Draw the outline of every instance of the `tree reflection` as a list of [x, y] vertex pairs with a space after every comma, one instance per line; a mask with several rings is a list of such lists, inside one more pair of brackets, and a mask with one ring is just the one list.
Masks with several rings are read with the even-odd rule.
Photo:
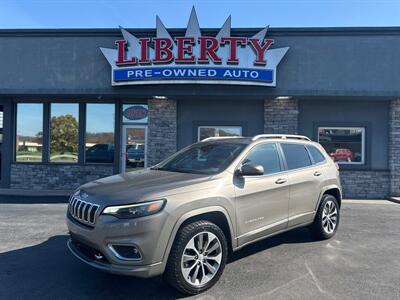
[[74, 116], [70, 114], [65, 114], [67, 115], [53, 116], [51, 119], [51, 126], [50, 130], [51, 134], [50, 148], [51, 154], [50, 161], [77, 161], [78, 145], [78, 120]]

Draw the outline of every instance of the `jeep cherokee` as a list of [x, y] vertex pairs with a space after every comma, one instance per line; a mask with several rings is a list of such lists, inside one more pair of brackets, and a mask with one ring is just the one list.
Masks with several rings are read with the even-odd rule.
[[85, 184], [73, 193], [68, 206], [67, 223], [70, 233], [68, 247], [75, 256], [89, 265], [108, 272], [143, 277], [149, 277], [163, 274], [166, 281], [183, 293], [194, 294], [202, 292], [215, 284], [223, 272], [229, 253], [261, 239], [301, 226], [308, 226], [319, 240], [333, 237], [338, 227], [341, 199], [341, 188], [337, 166], [321, 146], [305, 137], [296, 135], [273, 135], [263, 134], [250, 138], [242, 137], [210, 138], [184, 148], [162, 162], [148, 169], [115, 175]]

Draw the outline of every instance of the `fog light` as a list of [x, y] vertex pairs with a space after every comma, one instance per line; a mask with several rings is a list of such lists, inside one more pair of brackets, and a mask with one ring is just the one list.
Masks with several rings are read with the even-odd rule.
[[122, 260], [140, 260], [141, 256], [140, 252], [137, 247], [136, 247], [132, 245], [109, 245], [109, 247], [116, 257]]

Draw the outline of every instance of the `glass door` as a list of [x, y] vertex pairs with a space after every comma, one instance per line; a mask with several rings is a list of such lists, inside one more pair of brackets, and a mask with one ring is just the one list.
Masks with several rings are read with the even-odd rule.
[[128, 172], [148, 167], [147, 166], [147, 148], [146, 144], [147, 140], [147, 125], [123, 125], [122, 130], [121, 158], [121, 172]]

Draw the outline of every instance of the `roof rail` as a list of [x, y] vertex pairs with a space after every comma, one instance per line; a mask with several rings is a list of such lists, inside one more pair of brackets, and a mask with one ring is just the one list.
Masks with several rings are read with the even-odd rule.
[[307, 137], [302, 135], [290, 135], [280, 134], [260, 134], [253, 137], [252, 140], [253, 141], [263, 138], [268, 139], [268, 138], [273, 139], [295, 139], [302, 140], [311, 141], [310, 138]]
[[201, 142], [214, 140], [223, 139], [239, 138], [242, 138], [242, 136], [224, 136], [220, 137], [209, 137], [202, 140], [201, 141]]

